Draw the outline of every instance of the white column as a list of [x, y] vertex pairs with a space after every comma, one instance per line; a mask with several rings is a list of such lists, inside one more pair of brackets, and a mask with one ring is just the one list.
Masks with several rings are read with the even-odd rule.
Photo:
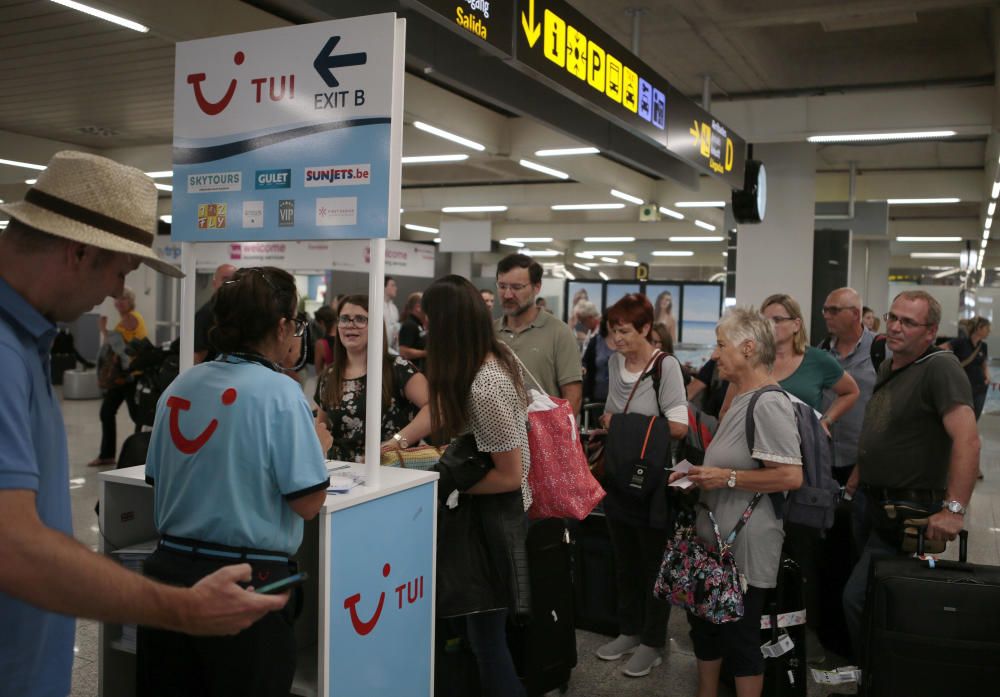
[[468, 252], [453, 252], [451, 255], [451, 262], [450, 269], [452, 274], [462, 276], [468, 279], [472, 279], [472, 254]]
[[890, 242], [886, 241], [864, 240], [853, 240], [851, 248], [851, 272], [850, 285], [861, 295], [863, 304], [871, 308], [878, 317], [888, 310]]
[[815, 147], [809, 143], [755, 145], [755, 157], [764, 163], [767, 176], [767, 203], [765, 221], [758, 225], [739, 225], [736, 289], [737, 304], [759, 306], [763, 299], [772, 293], [789, 293], [802, 305], [805, 326], [809, 327], [811, 317], [812, 267], [814, 230], [815, 184]]

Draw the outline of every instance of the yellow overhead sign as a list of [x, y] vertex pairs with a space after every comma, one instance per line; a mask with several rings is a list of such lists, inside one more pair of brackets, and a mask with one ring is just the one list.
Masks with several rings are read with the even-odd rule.
[[545, 7], [539, 23], [535, 10], [535, 0], [528, 0], [526, 11], [521, 11], [521, 30], [529, 47], [534, 50], [541, 39], [542, 56], [548, 61], [591, 88], [602, 97], [639, 116], [661, 131], [665, 128], [666, 104], [665, 93], [640, 74], [638, 65], [631, 65], [631, 57], [617, 57], [583, 28], [568, 21], [553, 9]]

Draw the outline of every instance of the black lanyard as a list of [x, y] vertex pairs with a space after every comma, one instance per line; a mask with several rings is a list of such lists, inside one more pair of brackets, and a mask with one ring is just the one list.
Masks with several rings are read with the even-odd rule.
[[897, 370], [891, 370], [889, 375], [883, 380], [875, 385], [873, 389], [873, 394], [883, 387], [900, 374], [911, 366], [936, 353], [941, 352], [941, 349], [932, 345], [919, 357], [910, 363]]
[[267, 358], [257, 353], [233, 352], [229, 353], [220, 355], [216, 360], [222, 362], [229, 363], [228, 359], [230, 356], [249, 363], [256, 363], [276, 372], [281, 373], [285, 372], [279, 365]]

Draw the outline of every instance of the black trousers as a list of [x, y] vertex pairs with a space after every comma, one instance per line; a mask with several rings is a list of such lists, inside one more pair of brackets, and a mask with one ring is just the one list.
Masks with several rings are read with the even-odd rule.
[[129, 382], [121, 385], [116, 385], [105, 391], [100, 410], [100, 418], [102, 430], [102, 434], [99, 458], [104, 459], [114, 459], [116, 455], [117, 444], [116, 423], [116, 417], [118, 410], [123, 402], [131, 402], [135, 388], [135, 383]]
[[667, 601], [657, 599], [652, 592], [656, 577], [661, 565], [668, 534], [666, 530], [632, 525], [607, 518], [607, 522], [614, 556], [618, 596], [619, 633], [626, 635], [639, 635], [641, 644], [661, 649], [666, 643], [666, 629], [671, 606]]
[[[293, 599], [283, 611], [269, 613], [245, 630], [234, 636], [220, 637], [202, 637], [139, 626], [137, 650], [137, 697], [288, 697], [294, 676], [296, 661], [296, 647], [293, 629]], [[231, 562], [201, 558], [159, 549], [147, 560], [144, 567], [145, 575], [176, 585], [190, 586], [206, 575]], [[290, 575], [286, 564], [254, 564], [255, 581], [260, 570], [268, 571], [268, 583]]]

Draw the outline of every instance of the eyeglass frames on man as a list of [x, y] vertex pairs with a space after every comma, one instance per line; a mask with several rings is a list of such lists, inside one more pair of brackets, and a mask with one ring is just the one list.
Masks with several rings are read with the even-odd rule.
[[910, 318], [900, 317], [891, 312], [887, 312], [882, 317], [887, 326], [898, 321], [904, 329], [914, 329], [918, 327], [929, 327], [934, 325], [931, 323], [920, 323]]
[[843, 311], [853, 309], [855, 309], [850, 306], [822, 306], [821, 310], [823, 315], [836, 315]]
[[514, 291], [515, 293], [520, 292], [532, 285], [531, 284], [519, 283], [509, 283], [497, 282], [496, 285], [497, 289], [502, 293], [508, 290]]

